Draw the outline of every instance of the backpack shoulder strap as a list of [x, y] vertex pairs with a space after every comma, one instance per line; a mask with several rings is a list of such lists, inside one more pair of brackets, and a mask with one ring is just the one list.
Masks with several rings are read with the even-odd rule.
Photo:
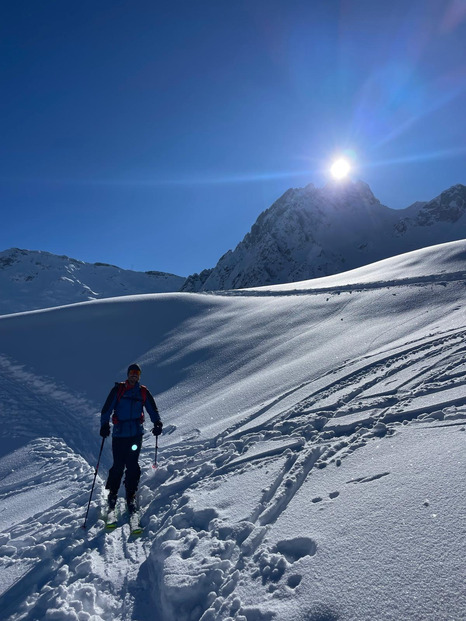
[[140, 385], [141, 394], [142, 400], [143, 405], [144, 405], [147, 397], [147, 387], [143, 385]]
[[124, 382], [116, 382], [115, 385], [117, 388], [117, 404], [126, 390], [126, 383]]

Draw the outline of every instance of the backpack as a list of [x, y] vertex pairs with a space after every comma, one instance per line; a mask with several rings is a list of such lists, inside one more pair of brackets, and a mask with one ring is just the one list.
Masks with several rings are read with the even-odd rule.
[[[126, 382], [116, 382], [114, 386], [118, 386], [117, 394], [117, 398], [115, 408], [122, 397], [126, 390]], [[146, 401], [147, 393], [147, 387], [143, 385], [140, 385], [141, 394], [142, 400], [142, 406], [144, 407]], [[116, 424], [119, 422], [115, 412], [112, 417], [112, 424]], [[139, 419], [141, 423], [144, 423], [144, 412], [142, 412], [140, 419]]]
[[[126, 389], [126, 382], [116, 382], [115, 385], [118, 386], [117, 396], [117, 400], [116, 403], [118, 403], [123, 395]], [[140, 385], [141, 394], [142, 398], [142, 403], [144, 407], [145, 403], [147, 395], [147, 387], [143, 385]]]

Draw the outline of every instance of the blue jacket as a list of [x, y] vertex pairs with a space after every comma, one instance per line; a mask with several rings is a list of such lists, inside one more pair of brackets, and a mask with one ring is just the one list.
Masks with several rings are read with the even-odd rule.
[[144, 407], [154, 424], [160, 420], [160, 418], [156, 404], [153, 397], [147, 388], [144, 387], [146, 392], [145, 402], [143, 404], [143, 395], [141, 389], [141, 385], [137, 382], [132, 388], [128, 382], [124, 383], [124, 392], [120, 392], [122, 397], [118, 398], [119, 391], [121, 384], [117, 382], [110, 392], [104, 405], [101, 412], [101, 426], [110, 421], [110, 417], [113, 413], [112, 419], [113, 425], [113, 437], [131, 437], [143, 435], [144, 431]]

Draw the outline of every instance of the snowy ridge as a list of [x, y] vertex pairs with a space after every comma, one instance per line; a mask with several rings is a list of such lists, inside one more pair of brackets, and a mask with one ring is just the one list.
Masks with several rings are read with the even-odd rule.
[[185, 279], [171, 274], [153, 271], [144, 273], [121, 269], [115, 266], [101, 263], [91, 264], [64, 256], [59, 256], [41, 251], [32, 251], [13, 248], [0, 253], [0, 287], [2, 294], [0, 300], [0, 314], [5, 314], [45, 308], [90, 300], [124, 295], [178, 291]]
[[182, 289], [187, 291], [207, 291], [257, 287], [292, 282], [334, 274], [417, 249], [466, 237], [466, 186], [455, 185], [428, 203], [418, 202], [403, 210], [390, 209], [379, 202], [365, 182], [349, 182], [343, 183], [330, 183], [323, 188], [316, 188], [311, 184], [303, 188], [289, 190], [267, 210], [260, 215], [250, 231], [234, 250], [226, 253], [213, 269], [188, 277]]
[[[464, 240], [432, 246], [396, 256], [343, 273], [321, 278], [287, 284], [241, 290], [242, 295], [249, 291], [256, 295], [260, 293], [273, 293], [324, 292], [332, 290], [349, 290], [361, 288], [377, 288], [396, 285], [403, 285], [428, 284], [434, 282], [463, 282], [466, 278], [466, 272], [464, 268], [466, 259], [464, 252], [465, 246]], [[232, 295], [236, 292], [225, 292]], [[384, 279], [379, 279], [382, 274]]]
[[[2, 440], [0, 466], [0, 586], [0, 608], [7, 619], [150, 620], [155, 616], [162, 621], [360, 621], [412, 619], [443, 621], [461, 619], [466, 606], [463, 586], [466, 413], [466, 325], [464, 312], [466, 251], [464, 240], [385, 261], [347, 279], [360, 288], [343, 291], [346, 275], [338, 276], [333, 293], [303, 282], [303, 291], [249, 291], [226, 295], [169, 294], [90, 302], [67, 308], [0, 318], [0, 336], [3, 350], [0, 392], [10, 395], [0, 414], [3, 422], [14, 413], [12, 432]], [[153, 388], [166, 427], [159, 445], [159, 467], [152, 471], [153, 439], [149, 433], [144, 441], [140, 495], [144, 533], [140, 539], [131, 538], [124, 516], [115, 532], [104, 534], [99, 512], [109, 455], [107, 446], [86, 534], [80, 530], [100, 444], [97, 413], [107, 391], [131, 358], [141, 361], [145, 383]], [[50, 400], [35, 406], [45, 426], [24, 424], [24, 415], [33, 405], [34, 385], [42, 379]], [[139, 319], [133, 342], [123, 340], [113, 349], [110, 336], [124, 327], [130, 315]], [[56, 420], [61, 401], [73, 426], [81, 425], [81, 438]], [[24, 384], [29, 391], [25, 410], [13, 399]], [[89, 360], [100, 357], [89, 382]], [[42, 354], [46, 342], [52, 364]], [[11, 435], [19, 438], [15, 446], [9, 445]]]

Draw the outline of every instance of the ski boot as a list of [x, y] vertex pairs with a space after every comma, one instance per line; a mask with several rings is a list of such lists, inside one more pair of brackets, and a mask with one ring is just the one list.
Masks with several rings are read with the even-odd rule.
[[112, 511], [115, 510], [116, 503], [117, 501], [117, 493], [115, 492], [110, 491], [107, 499], [108, 511]]
[[109, 492], [107, 500], [107, 512], [105, 518], [106, 530], [114, 530], [117, 526], [118, 516], [116, 507], [117, 497], [117, 492]]
[[129, 517], [130, 531], [130, 535], [133, 537], [137, 537], [142, 534], [143, 530], [140, 521], [140, 513], [137, 504], [135, 492], [131, 494], [127, 494], [126, 500]]
[[135, 514], [137, 510], [137, 506], [136, 497], [135, 493], [131, 493], [127, 494], [126, 499], [127, 507], [129, 514]]

